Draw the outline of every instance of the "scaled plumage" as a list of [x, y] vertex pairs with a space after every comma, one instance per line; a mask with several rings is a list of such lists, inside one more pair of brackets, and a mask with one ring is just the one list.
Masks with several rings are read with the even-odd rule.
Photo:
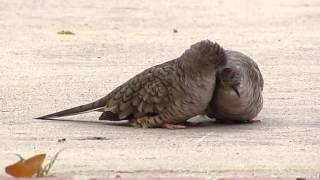
[[261, 110], [263, 106], [263, 99], [262, 95], [264, 82], [262, 75], [256, 63], [249, 57], [237, 51], [225, 50], [227, 62], [225, 66], [224, 66], [218, 70], [217, 79], [217, 83], [214, 95], [206, 111], [208, 117], [215, 118], [219, 121], [228, 121], [249, 122], [253, 120], [258, 114]]
[[178, 58], [150, 68], [140, 73], [115, 89], [104, 97], [92, 103], [69, 109], [37, 118], [40, 119], [45, 119], [64, 116], [73, 115], [94, 110], [103, 112], [99, 119], [119, 120], [128, 119], [133, 126], [140, 127], [163, 127], [163, 124], [178, 124], [183, 122], [192, 117], [204, 112], [211, 98], [215, 87], [216, 77], [216, 70], [225, 64], [225, 54], [223, 48], [217, 44], [205, 39], [193, 45]]

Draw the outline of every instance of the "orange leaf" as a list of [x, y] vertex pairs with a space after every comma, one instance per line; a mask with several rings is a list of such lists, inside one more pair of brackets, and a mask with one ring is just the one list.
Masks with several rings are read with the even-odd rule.
[[7, 166], [5, 170], [7, 174], [11, 175], [15, 177], [31, 177], [42, 169], [42, 165], [46, 156], [46, 154], [39, 154], [25, 160], [21, 160], [11, 165]]

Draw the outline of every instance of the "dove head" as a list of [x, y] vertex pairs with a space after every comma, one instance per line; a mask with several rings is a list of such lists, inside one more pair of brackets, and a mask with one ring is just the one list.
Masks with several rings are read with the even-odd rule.
[[239, 98], [240, 96], [239, 88], [241, 81], [241, 73], [240, 69], [236, 68], [233, 68], [227, 67], [222, 69], [219, 75], [220, 81], [223, 86], [232, 88], [238, 96]]

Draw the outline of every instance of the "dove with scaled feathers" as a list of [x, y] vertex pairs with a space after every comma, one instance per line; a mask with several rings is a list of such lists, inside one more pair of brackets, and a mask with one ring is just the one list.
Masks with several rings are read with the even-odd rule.
[[136, 127], [151, 128], [161, 127], [166, 128], [180, 128], [179, 124], [184, 123], [188, 119], [204, 112], [212, 97], [212, 93], [215, 89], [216, 77], [216, 70], [225, 64], [225, 52], [221, 46], [208, 40], [204, 40], [194, 44], [188, 49], [178, 58], [152, 67], [140, 73], [129, 80], [112, 91], [104, 97], [94, 102], [68, 109], [58, 112], [39, 117], [36, 119], [47, 119], [78, 114], [93, 111], [99, 111], [103, 112], [99, 119], [106, 119], [114, 121], [128, 119], [131, 125]]
[[206, 110], [207, 116], [211, 118], [216, 118], [217, 121], [253, 122], [255, 118], [261, 110], [263, 106], [263, 96], [262, 96], [264, 81], [261, 73], [259, 69], [257, 64], [249, 57], [237, 51], [225, 50], [226, 60], [227, 61], [226, 65], [221, 68], [217, 71], [217, 83], [212, 100]]

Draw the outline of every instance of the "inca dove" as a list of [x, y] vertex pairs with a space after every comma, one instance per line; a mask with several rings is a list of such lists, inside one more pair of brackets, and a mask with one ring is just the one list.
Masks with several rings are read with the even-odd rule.
[[216, 69], [225, 64], [225, 56], [223, 48], [216, 44], [208, 40], [204, 40], [193, 45], [178, 58], [150, 68], [142, 72], [115, 89], [104, 97], [94, 102], [37, 118], [40, 119], [46, 119], [54, 117], [68, 116], [94, 110], [104, 112], [100, 119], [110, 118], [110, 120], [116, 120], [129, 119], [132, 125], [138, 127], [154, 127], [177, 128], [181, 126], [175, 124], [182, 123], [192, 117], [204, 112], [210, 101], [215, 87]]
[[214, 117], [219, 121], [230, 121], [251, 122], [255, 121], [252, 119], [255, 118], [261, 110], [263, 105], [263, 99], [262, 94], [264, 81], [259, 69], [256, 63], [252, 59], [245, 55], [239, 52], [235, 51], [226, 50], [225, 53], [227, 62], [225, 66], [224, 66], [218, 70], [217, 79], [217, 83], [213, 98], [206, 110], [207, 115], [212, 118]]

